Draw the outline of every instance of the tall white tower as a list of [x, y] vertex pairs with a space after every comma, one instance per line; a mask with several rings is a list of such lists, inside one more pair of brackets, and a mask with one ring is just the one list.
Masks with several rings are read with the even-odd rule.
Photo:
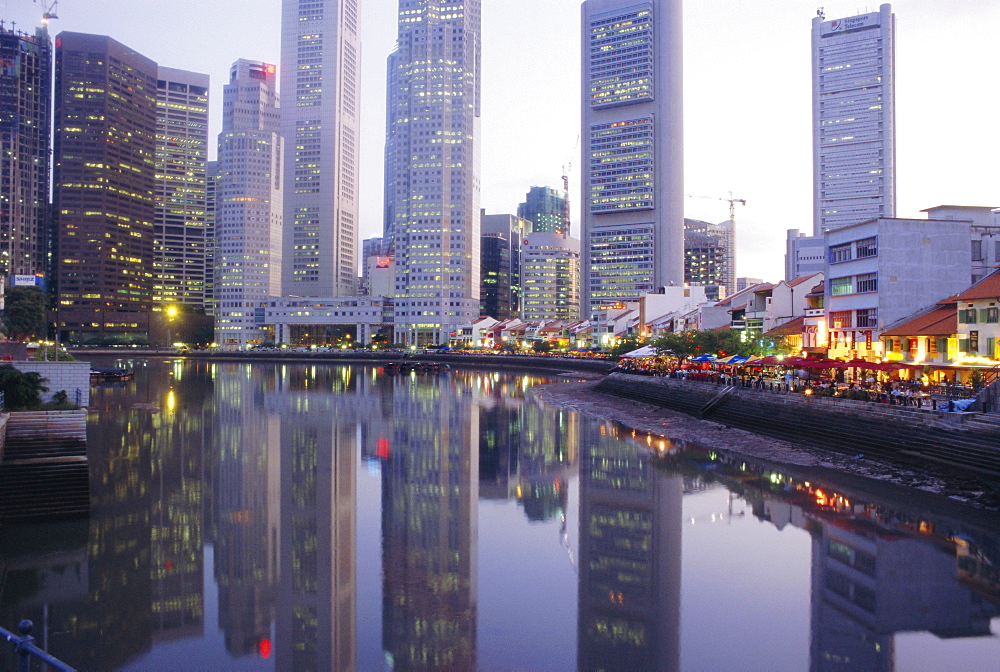
[[209, 75], [159, 66], [157, 88], [156, 187], [156, 213], [154, 223], [154, 270], [153, 301], [162, 307], [172, 304], [182, 304], [195, 308], [205, 308], [206, 298], [206, 166], [208, 149]]
[[814, 203], [814, 236], [823, 236], [823, 231], [880, 217], [895, 217], [895, 18], [888, 3], [876, 12], [827, 21], [821, 14], [812, 20], [812, 40]]
[[582, 238], [584, 311], [589, 318], [599, 306], [633, 299], [664, 286], [684, 284], [682, 71], [681, 0], [587, 0], [582, 7], [582, 109], [583, 217]]
[[238, 348], [263, 342], [269, 337], [255, 321], [256, 312], [269, 297], [281, 295], [282, 196], [280, 164], [281, 140], [279, 133], [279, 112], [274, 65], [241, 59], [231, 67], [229, 82], [223, 90], [223, 126], [219, 137], [217, 199], [215, 226], [215, 292], [216, 308], [215, 339], [223, 348]]
[[281, 83], [283, 100], [281, 133], [285, 143], [283, 171], [285, 176], [284, 217], [285, 227], [283, 293], [288, 296], [344, 296], [356, 294], [358, 271], [359, 59], [358, 0], [282, 0]]
[[451, 332], [479, 316], [480, 280], [480, 176], [479, 165], [481, 0], [399, 0], [398, 49], [391, 62], [396, 71], [388, 77], [395, 89], [389, 93], [389, 142], [392, 165], [386, 170], [392, 177], [392, 239], [395, 251], [396, 275], [395, 319], [397, 340], [417, 344], [446, 344]]

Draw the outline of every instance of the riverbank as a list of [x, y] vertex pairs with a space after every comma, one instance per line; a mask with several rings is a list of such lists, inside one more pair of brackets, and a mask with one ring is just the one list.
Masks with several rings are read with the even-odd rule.
[[695, 444], [725, 453], [743, 456], [758, 463], [776, 466], [795, 472], [802, 478], [814, 477], [875, 490], [904, 490], [911, 496], [926, 496], [940, 507], [944, 500], [963, 507], [972, 507], [987, 512], [1000, 512], [1000, 484], [986, 476], [967, 475], [942, 477], [933, 464], [923, 468], [906, 468], [861, 457], [850, 456], [740, 430], [649, 404], [601, 393], [593, 389], [604, 377], [593, 376], [587, 379], [536, 386], [531, 393], [544, 402], [594, 417], [616, 422], [640, 431], [662, 435], [680, 443]]

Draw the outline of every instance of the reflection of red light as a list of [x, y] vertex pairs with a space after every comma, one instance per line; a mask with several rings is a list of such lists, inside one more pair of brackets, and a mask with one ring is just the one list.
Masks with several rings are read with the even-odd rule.
[[389, 456], [389, 444], [388, 439], [383, 437], [379, 437], [377, 441], [377, 457], [382, 460], [387, 460]]
[[260, 657], [266, 659], [270, 657], [271, 653], [271, 644], [270, 640], [265, 638], [259, 642], [259, 651]]
[[559, 492], [560, 490], [560, 483], [558, 479], [554, 479], [553, 484], [554, 482], [554, 486], [555, 492]]
[[166, 561], [164, 565], [165, 569], [169, 571], [173, 569], [173, 565], [172, 561]]

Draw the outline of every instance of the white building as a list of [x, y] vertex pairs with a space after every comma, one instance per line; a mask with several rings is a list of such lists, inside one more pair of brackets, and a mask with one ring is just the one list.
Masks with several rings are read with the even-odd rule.
[[285, 142], [283, 171], [285, 184], [284, 219], [283, 293], [292, 296], [343, 296], [357, 293], [358, 254], [359, 71], [358, 0], [282, 0], [281, 80], [283, 101], [281, 133]]
[[825, 267], [825, 249], [823, 236], [809, 236], [796, 229], [787, 229], [785, 263], [785, 280], [791, 279], [823, 271]]
[[206, 306], [206, 165], [208, 154], [208, 117], [210, 80], [208, 75], [159, 66], [158, 71], [157, 95], [156, 166], [156, 208], [154, 221], [153, 294], [154, 306], [159, 307], [169, 304], [181, 304], [200, 309]]
[[340, 334], [353, 332], [350, 339], [362, 344], [370, 344], [374, 335], [384, 329], [391, 338], [392, 326], [391, 322], [392, 300], [381, 297], [356, 297], [311, 297], [307, 298], [291, 297], [272, 297], [263, 309], [261, 322], [274, 331], [275, 343], [296, 344], [330, 345], [340, 340]]
[[577, 320], [580, 315], [580, 241], [567, 235], [551, 232], [534, 232], [522, 239], [520, 249], [522, 305], [522, 319], [529, 321], [554, 319]]
[[644, 293], [684, 284], [684, 261], [681, 0], [588, 0], [582, 4], [582, 154], [583, 203], [582, 208], [583, 303], [586, 315], [594, 315], [598, 306], [636, 300]]
[[400, 0], [397, 50], [390, 59], [389, 126], [387, 145], [389, 166], [385, 171], [392, 184], [392, 234], [396, 270], [395, 315], [397, 341], [420, 345], [449, 343], [450, 334], [480, 316], [480, 159], [479, 140], [480, 118], [481, 0]]
[[268, 297], [281, 295], [281, 266], [282, 222], [281, 140], [279, 134], [279, 114], [274, 65], [241, 59], [231, 67], [229, 83], [223, 89], [223, 131], [219, 134], [217, 201], [215, 217], [215, 295], [216, 305], [215, 338], [222, 348], [237, 348], [268, 341], [268, 335], [255, 317]]
[[877, 12], [828, 21], [821, 14], [812, 21], [814, 207], [814, 236], [821, 236], [824, 231], [876, 218], [895, 217], [895, 20], [889, 4], [883, 4]]
[[898, 219], [881, 218], [828, 231], [826, 237], [827, 257], [825, 305], [830, 357], [883, 357], [879, 336], [882, 330], [901, 319], [948, 296], [956, 294], [968, 287], [971, 273], [971, 225], [970, 221]]
[[931, 219], [954, 220], [963, 220], [971, 222], [971, 242], [972, 270], [970, 283], [975, 284], [998, 268], [1000, 268], [1000, 209], [991, 207], [942, 205], [922, 210]]

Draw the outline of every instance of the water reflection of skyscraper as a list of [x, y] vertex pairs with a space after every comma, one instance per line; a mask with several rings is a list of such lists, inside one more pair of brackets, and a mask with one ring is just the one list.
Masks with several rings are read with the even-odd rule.
[[382, 467], [383, 603], [383, 647], [393, 666], [402, 669], [473, 670], [476, 666], [476, 572], [478, 479], [473, 477], [478, 461], [479, 420], [464, 388], [453, 388], [448, 379], [424, 378], [413, 384], [403, 379], [397, 384], [394, 402], [392, 439]]
[[679, 670], [680, 579], [683, 478], [655, 469], [646, 448], [619, 438], [611, 428], [594, 426], [582, 439], [580, 471], [580, 564], [578, 610], [578, 667], [582, 670], [616, 669]]

